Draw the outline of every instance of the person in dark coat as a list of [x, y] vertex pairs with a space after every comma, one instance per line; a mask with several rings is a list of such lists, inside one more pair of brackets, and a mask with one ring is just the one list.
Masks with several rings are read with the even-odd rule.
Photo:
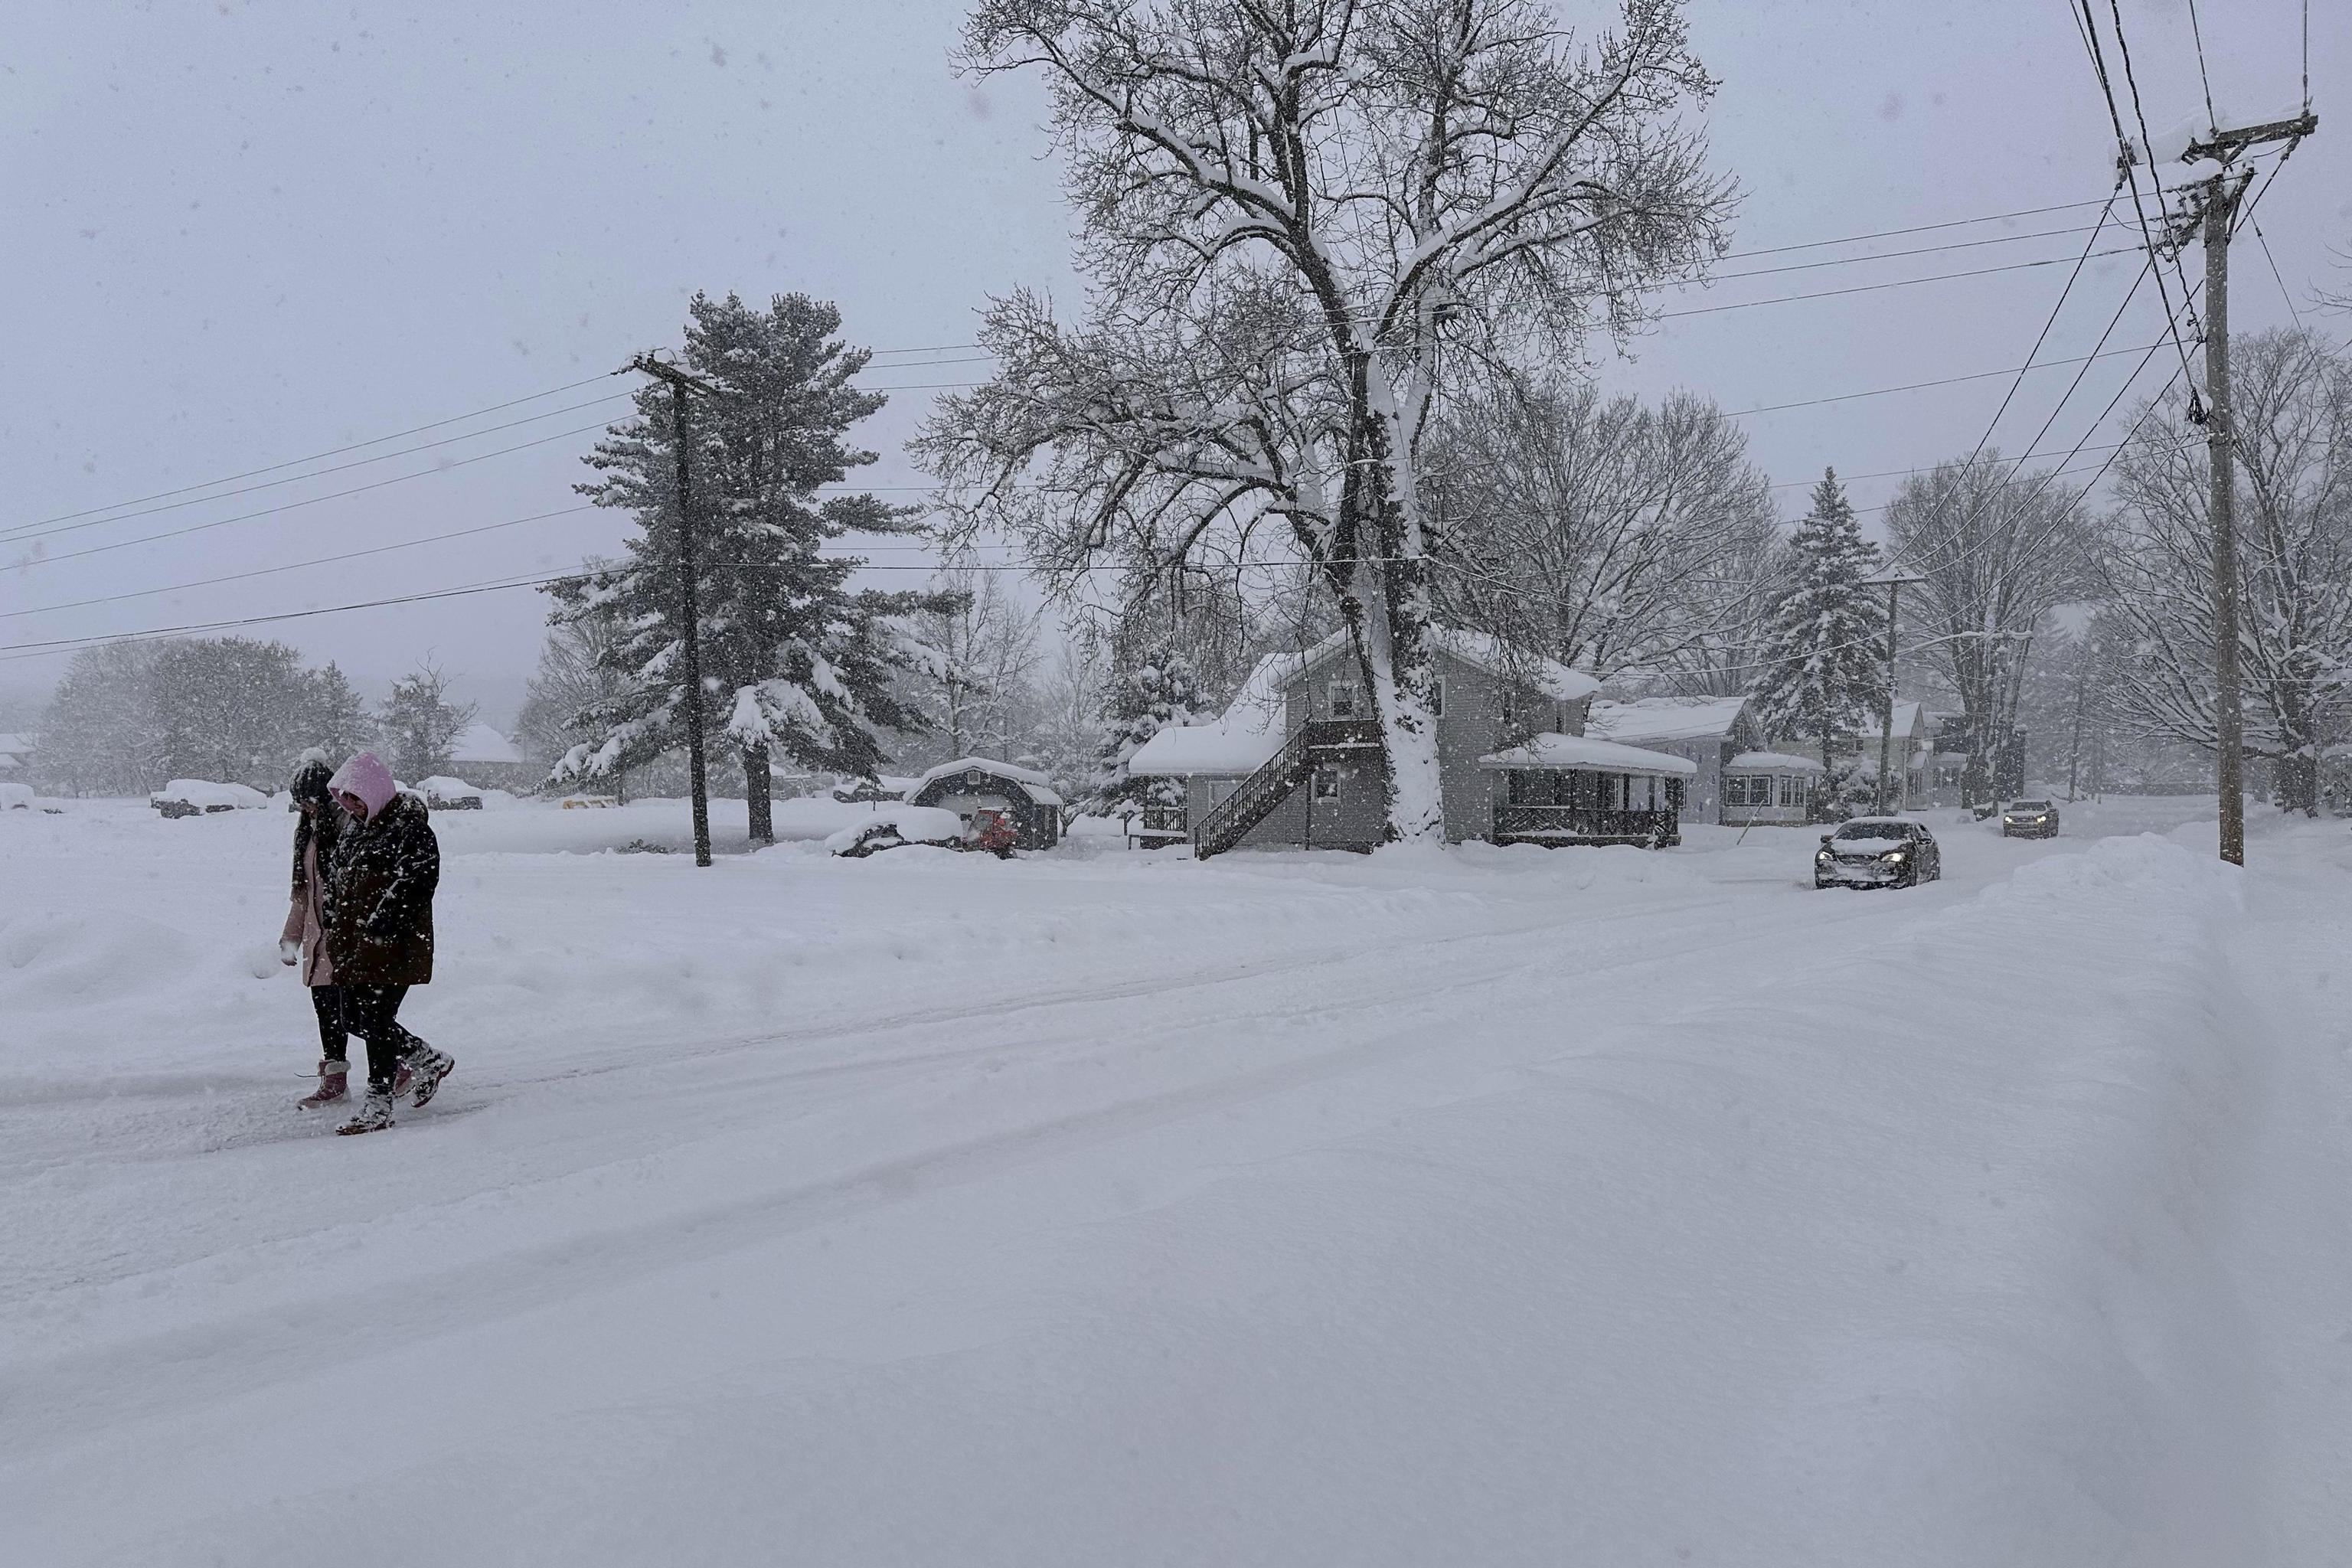
[[328, 789], [331, 770], [322, 755], [311, 752], [303, 756], [289, 782], [289, 793], [299, 812], [294, 837], [290, 905], [281, 932], [279, 950], [283, 963], [297, 967], [312, 1001], [322, 1047], [318, 1086], [297, 1103], [310, 1109], [345, 1100], [348, 1094], [348, 1034], [342, 1023], [341, 1001], [324, 942], [325, 880], [345, 815]]
[[347, 1134], [388, 1128], [404, 1064], [413, 1072], [415, 1106], [429, 1102], [456, 1063], [398, 1024], [396, 1014], [410, 987], [431, 982], [435, 948], [432, 903], [439, 875], [439, 850], [424, 801], [397, 788], [388, 768], [370, 752], [348, 760], [328, 783], [350, 819], [341, 827], [329, 874], [323, 908], [326, 952], [341, 996], [343, 1026], [368, 1042], [369, 1086], [361, 1110], [338, 1131]]

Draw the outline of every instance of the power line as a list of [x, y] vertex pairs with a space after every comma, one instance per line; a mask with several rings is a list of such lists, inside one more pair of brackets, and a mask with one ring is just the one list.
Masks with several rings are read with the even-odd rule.
[[2285, 284], [2275, 259], [2257, 222], [2252, 227], [2293, 320], [2299, 330], [2302, 325], [2299, 312]]
[[[1831, 298], [2064, 264], [2070, 259], [2062, 256], [2049, 258], [1822, 291], [1663, 312], [1656, 319], [1674, 319], [1748, 308]], [[2089, 251], [2075, 260], [2078, 267], [2088, 259], [2129, 253], [2137, 247], [2123, 247], [2103, 251]]]
[[2003, 369], [1940, 378], [1917, 383], [1728, 412], [1725, 417], [1738, 417], [1951, 385], [2079, 363], [2140, 352], [2139, 346], [2126, 349], [2107, 350], [2091, 355], [2059, 358]]
[[14, 570], [19, 571], [202, 532], [244, 521], [279, 514], [324, 501], [373, 491], [412, 479], [441, 474], [460, 468], [604, 427], [603, 424], [567, 430], [498, 450], [452, 461], [410, 474], [397, 475], [339, 491], [302, 499], [242, 514], [58, 554], [39, 556], [16, 563]]
[[257, 492], [451, 445], [618, 400], [630, 394], [614, 394], [457, 436], [311, 471], [209, 495], [171, 501], [159, 505], [71, 523], [40, 532], [27, 531], [41, 525], [30, 524], [0, 533], [0, 545], [27, 538], [43, 538]]
[[1899, 237], [1916, 234], [2102, 205], [2102, 199], [2095, 199], [2021, 209], [1977, 217], [1951, 220], [1826, 239], [1726, 253], [1722, 259], [1737, 259], [1885, 238]]
[[[2188, 6], [2202, 88], [2209, 116], [2209, 127], [2217, 136], [2220, 129], [2218, 115], [2214, 107], [2201, 37], [2201, 31], [2196, 0], [2188, 0]], [[2150, 156], [2154, 155], [2151, 148]]]
[[597, 510], [593, 502], [453, 531], [439, 534], [199, 580], [58, 604], [0, 612], [0, 621], [184, 592], [210, 586], [369, 557], [497, 531], [533, 522]]
[[459, 423], [578, 388], [622, 373], [617, 371], [602, 374], [483, 408], [293, 459], [99, 507], [34, 521], [9, 531], [14, 532], [145, 503], [295, 467]]
[[1948, 251], [2071, 236], [2090, 232], [2083, 226], [1960, 241], [1860, 256], [1835, 258], [1724, 274], [1704, 280], [1706, 287], [1747, 278], [1927, 255]]

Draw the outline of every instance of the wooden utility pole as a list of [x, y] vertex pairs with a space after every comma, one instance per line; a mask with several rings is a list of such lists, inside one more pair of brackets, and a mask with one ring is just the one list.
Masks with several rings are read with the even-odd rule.
[[2228, 289], [2229, 231], [2238, 193], [2228, 190], [2228, 174], [2216, 175], [2206, 186], [2204, 213], [2206, 343], [2210, 488], [2209, 520], [2211, 537], [2220, 857], [2227, 862], [2243, 865], [2242, 713], [2239, 674], [2232, 412], [2229, 364]]
[[1892, 755], [1892, 737], [1896, 682], [1898, 597], [1900, 586], [1926, 582], [1923, 576], [1893, 576], [1866, 580], [1866, 585], [1885, 585], [1889, 593], [1886, 640], [1886, 679], [1882, 711], [1882, 736], [1878, 772], [1874, 791], [1873, 816], [1885, 815], [1888, 809], [1888, 777]]
[[641, 353], [631, 362], [631, 367], [664, 382], [671, 392], [674, 431], [684, 679], [692, 820], [697, 867], [711, 866], [703, 717], [703, 687], [699, 647], [698, 586], [691, 495], [689, 390], [717, 396], [718, 389], [677, 369]]
[[2188, 160], [2209, 160], [2221, 167], [2201, 187], [2205, 279], [2207, 415], [2210, 480], [2209, 525], [2211, 537], [2220, 857], [2231, 864], [2244, 864], [2242, 715], [2238, 662], [2238, 596], [2234, 493], [2234, 402], [2229, 372], [2228, 258], [2232, 224], [2253, 172], [2234, 170], [2235, 161], [2253, 148], [2278, 141], [2293, 146], [2315, 131], [2317, 118], [2307, 110], [2299, 117], [2226, 132], [2216, 126], [2210, 139], [2189, 143]]

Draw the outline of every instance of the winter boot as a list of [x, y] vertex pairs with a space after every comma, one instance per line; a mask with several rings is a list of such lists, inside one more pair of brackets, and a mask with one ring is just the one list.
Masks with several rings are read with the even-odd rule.
[[421, 1043], [403, 1062], [404, 1079], [413, 1079], [415, 1092], [411, 1104], [421, 1110], [435, 1097], [441, 1083], [453, 1071], [456, 1065], [454, 1058]]
[[348, 1060], [322, 1059], [319, 1066], [319, 1085], [313, 1091], [297, 1101], [301, 1108], [316, 1108], [345, 1100], [348, 1096]]
[[389, 1091], [372, 1085], [362, 1100], [361, 1109], [352, 1119], [337, 1129], [339, 1135], [352, 1135], [387, 1129], [394, 1125], [392, 1095]]

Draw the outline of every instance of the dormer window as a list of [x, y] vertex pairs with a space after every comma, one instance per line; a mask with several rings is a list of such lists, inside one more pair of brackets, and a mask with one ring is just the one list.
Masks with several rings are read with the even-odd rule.
[[1356, 682], [1335, 679], [1329, 683], [1328, 699], [1330, 716], [1335, 720], [1350, 720], [1361, 717], [1360, 707], [1360, 689]]

